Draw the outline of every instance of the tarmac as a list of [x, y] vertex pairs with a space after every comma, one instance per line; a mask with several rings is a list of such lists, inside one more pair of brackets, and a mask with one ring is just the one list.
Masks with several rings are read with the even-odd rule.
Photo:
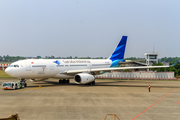
[[[180, 120], [180, 81], [163, 81], [123, 80], [96, 80], [96, 86], [80, 85], [75, 84], [73, 80], [70, 81], [70, 84], [59, 84], [57, 79], [49, 79], [45, 81], [35, 82], [26, 81], [28, 86], [24, 89], [12, 90], [4, 90], [0, 89], [0, 118], [6, 118], [12, 114], [18, 113], [20, 120], [104, 120], [106, 114], [116, 114], [120, 120]], [[19, 81], [16, 79], [1, 79], [0, 83], [10, 81]], [[112, 120], [115, 118], [112, 116], [107, 116], [107, 120]], [[151, 92], [148, 91], [148, 86], [151, 85]]]

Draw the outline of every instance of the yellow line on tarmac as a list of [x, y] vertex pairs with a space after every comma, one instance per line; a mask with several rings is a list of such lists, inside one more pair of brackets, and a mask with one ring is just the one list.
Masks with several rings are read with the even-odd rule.
[[53, 86], [44, 86], [40, 87], [43, 88], [54, 87], [61, 86], [59, 85], [55, 85]]
[[39, 87], [26, 89], [19, 89], [12, 91], [5, 92], [1, 93], [0, 94], [4, 94], [14, 92], [24, 91], [29, 90], [37, 89], [41, 88], [41, 85], [37, 84], [34, 85], [39, 85]]

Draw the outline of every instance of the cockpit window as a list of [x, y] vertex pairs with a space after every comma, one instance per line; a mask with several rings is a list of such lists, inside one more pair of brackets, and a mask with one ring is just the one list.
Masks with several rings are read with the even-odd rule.
[[14, 67], [19, 67], [19, 65], [14, 65]]
[[8, 67], [19, 67], [19, 65], [11, 65]]

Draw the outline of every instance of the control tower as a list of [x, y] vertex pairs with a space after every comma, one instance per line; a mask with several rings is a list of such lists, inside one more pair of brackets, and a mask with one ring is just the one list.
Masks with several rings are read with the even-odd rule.
[[154, 63], [158, 63], [158, 52], [154, 53], [145, 53], [146, 57], [146, 63], [148, 66], [152, 66]]

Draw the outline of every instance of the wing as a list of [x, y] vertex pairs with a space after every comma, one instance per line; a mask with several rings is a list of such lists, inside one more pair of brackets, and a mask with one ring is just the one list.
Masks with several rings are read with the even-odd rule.
[[82, 72], [87, 73], [95, 73], [95, 75], [103, 72], [117, 71], [124, 70], [129, 70], [138, 69], [142, 69], [157, 68], [166, 68], [171, 66], [141, 66], [139, 67], [122, 67], [108, 68], [103, 68], [93, 69], [89, 69], [75, 70], [67, 70], [60, 73], [65, 74], [70, 74], [71, 75], [79, 73], [84, 73]]

